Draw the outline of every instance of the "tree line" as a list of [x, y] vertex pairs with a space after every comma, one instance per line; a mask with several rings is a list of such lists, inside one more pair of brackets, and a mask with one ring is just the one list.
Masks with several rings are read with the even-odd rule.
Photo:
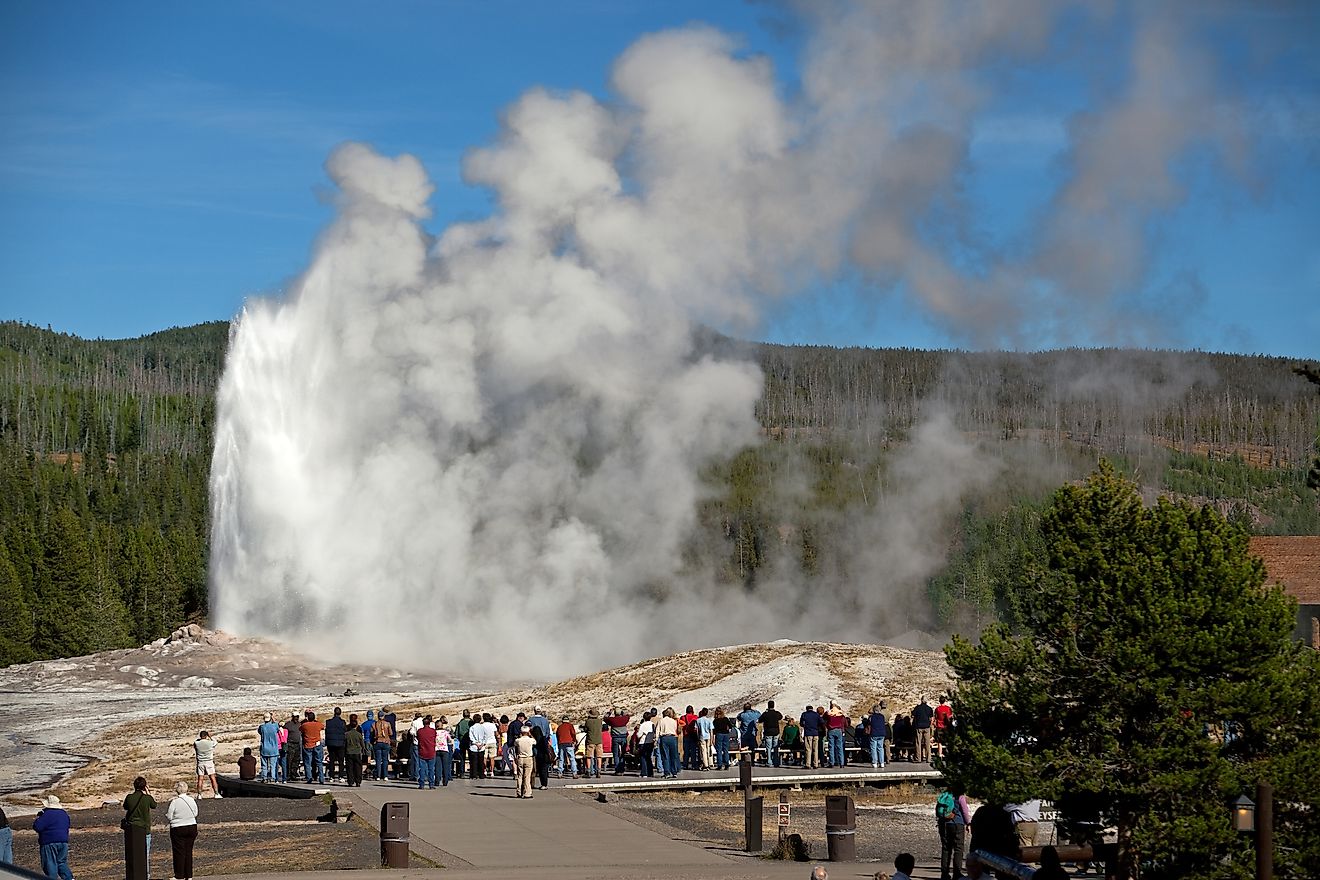
[[[789, 565], [804, 579], [849, 573], [848, 519], [887, 502], [894, 490], [893, 457], [921, 421], [938, 411], [950, 413], [957, 430], [1004, 463], [1003, 472], [946, 524], [950, 564], [929, 583], [930, 625], [958, 629], [1018, 615], [1021, 566], [1038, 545], [1038, 512], [1057, 483], [1082, 476], [1105, 454], [1142, 485], [1214, 503], [1255, 532], [1320, 532], [1320, 508], [1307, 481], [1320, 415], [1320, 398], [1285, 359], [1196, 353], [1102, 350], [1010, 354], [752, 345], [705, 333], [701, 349], [756, 358], [764, 371], [765, 389], [757, 409], [765, 442], [710, 463], [689, 560], [733, 588], [753, 590], [771, 567]], [[141, 644], [207, 614], [208, 483], [218, 382], [228, 341], [228, 324], [215, 322], [124, 340], [88, 340], [16, 322], [0, 322], [0, 664]]]

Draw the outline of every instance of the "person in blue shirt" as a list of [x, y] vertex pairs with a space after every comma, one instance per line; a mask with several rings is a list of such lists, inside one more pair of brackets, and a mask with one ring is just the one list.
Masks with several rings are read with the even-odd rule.
[[261, 742], [260, 752], [261, 758], [261, 767], [260, 780], [267, 782], [277, 782], [281, 770], [279, 758], [280, 752], [279, 734], [280, 728], [270, 713], [265, 713], [263, 723], [257, 727]]
[[743, 710], [737, 717], [740, 733], [740, 745], [745, 749], [751, 750], [751, 759], [755, 762], [755, 750], [757, 746], [757, 724], [760, 718], [760, 712], [752, 708], [751, 703], [745, 703]]
[[59, 880], [74, 880], [68, 864], [69, 846], [69, 835], [71, 824], [70, 816], [62, 807], [59, 797], [51, 795], [43, 800], [44, 809], [39, 812], [33, 824], [33, 829], [37, 832], [43, 873], [49, 878], [59, 878]]
[[883, 711], [885, 704], [878, 704], [873, 707], [869, 717], [871, 730], [870, 749], [872, 768], [884, 768], [886, 764], [884, 744], [888, 735], [887, 720]]
[[799, 719], [805, 748], [805, 767], [809, 769], [819, 768], [821, 755], [821, 739], [823, 731], [822, 719], [814, 707], [808, 704]]

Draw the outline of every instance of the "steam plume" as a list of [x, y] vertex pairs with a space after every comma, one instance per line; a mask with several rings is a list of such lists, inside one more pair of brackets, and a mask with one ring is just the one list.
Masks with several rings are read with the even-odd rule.
[[793, 296], [814, 280], [857, 270], [883, 289], [896, 285], [959, 336], [980, 344], [1065, 339], [1079, 317], [1097, 333], [1113, 329], [1113, 306], [1145, 278], [1148, 223], [1182, 199], [1170, 163], [1198, 145], [1229, 149], [1234, 135], [1216, 101], [1214, 70], [1158, 19], [1140, 24], [1126, 87], [1069, 127], [1068, 169], [1029, 246], [1000, 254], [967, 233], [960, 186], [976, 121], [989, 102], [996, 63], [1048, 54], [1061, 12], [1046, 0], [974, 4], [812, 3], [801, 94], [781, 95], [768, 60], [743, 55], [732, 37], [701, 26], [642, 37], [613, 69], [614, 103], [533, 88], [507, 111], [498, 141], [467, 156], [465, 177], [497, 194], [499, 213], [430, 237], [423, 228], [432, 188], [419, 162], [347, 143], [327, 161], [339, 209], [307, 270], [282, 301], [251, 301], [236, 323], [221, 391], [213, 479], [213, 596], [218, 624], [245, 632], [330, 634], [340, 656], [392, 658], [408, 650], [415, 665], [483, 671], [517, 643], [561, 672], [690, 644], [775, 634], [860, 636], [941, 563], [930, 533], [977, 478], [976, 453], [938, 419], [921, 429], [924, 441], [895, 468], [912, 494], [888, 499], [885, 516], [862, 524], [872, 543], [857, 559], [867, 575], [831, 584], [838, 600], [802, 615], [791, 579], [751, 597], [679, 569], [701, 491], [698, 468], [757, 440], [753, 409], [762, 384], [755, 365], [696, 353], [693, 323], [752, 329], [767, 297]]

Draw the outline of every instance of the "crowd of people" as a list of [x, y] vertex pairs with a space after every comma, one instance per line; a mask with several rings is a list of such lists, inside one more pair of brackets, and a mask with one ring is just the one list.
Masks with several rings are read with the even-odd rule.
[[[255, 742], [238, 760], [240, 779], [268, 782], [302, 781], [360, 786], [364, 778], [413, 780], [422, 788], [445, 787], [453, 778], [515, 777], [525, 757], [543, 787], [550, 777], [599, 777], [605, 769], [616, 775], [633, 772], [642, 777], [676, 778], [684, 771], [728, 770], [737, 754], [773, 767], [792, 766], [809, 769], [865, 764], [881, 769], [894, 759], [926, 763], [957, 725], [945, 697], [933, 708], [924, 698], [909, 712], [889, 716], [884, 701], [859, 718], [851, 718], [839, 704], [807, 706], [795, 717], [782, 713], [771, 699], [762, 710], [746, 702], [738, 712], [720, 707], [652, 708], [637, 714], [613, 707], [603, 714], [594, 707], [578, 718], [564, 713], [556, 722], [540, 706], [510, 715], [466, 708], [456, 718], [417, 711], [408, 722], [387, 706], [346, 715], [339, 706], [322, 722], [311, 709], [293, 713], [281, 724], [267, 713], [257, 728]], [[219, 796], [214, 777], [214, 742], [204, 730], [195, 743], [199, 792], [208, 781]], [[531, 744], [518, 745], [525, 730]]]
[[[889, 716], [884, 701], [856, 720], [837, 704], [807, 706], [795, 717], [782, 713], [771, 700], [761, 710], [746, 702], [738, 712], [722, 707], [651, 708], [638, 714], [612, 706], [606, 714], [592, 708], [579, 718], [562, 713], [557, 722], [540, 706], [511, 715], [466, 708], [455, 718], [416, 711], [408, 722], [387, 706], [346, 714], [337, 706], [323, 721], [310, 709], [292, 713], [282, 723], [266, 712], [237, 763], [240, 779], [263, 782], [303, 781], [361, 786], [363, 778], [405, 780], [430, 789], [447, 786], [454, 778], [512, 777], [520, 798], [549, 786], [549, 777], [572, 778], [631, 773], [644, 777], [676, 778], [685, 771], [728, 770], [737, 754], [769, 766], [811, 769], [868, 763], [878, 769], [893, 760], [930, 761], [932, 747], [957, 728], [945, 698], [934, 708], [923, 699], [911, 712]], [[197, 836], [199, 807], [186, 782], [177, 782], [166, 811], [176, 878], [192, 878], [192, 848]], [[44, 874], [68, 880], [69, 815], [52, 794], [35, 820]], [[213, 798], [222, 798], [217, 771], [219, 743], [208, 730], [201, 730], [192, 744], [198, 797], [208, 790]], [[152, 812], [160, 807], [141, 776], [123, 803], [125, 832], [134, 826], [144, 833], [150, 857]], [[0, 810], [0, 862], [12, 862], [12, 832]]]

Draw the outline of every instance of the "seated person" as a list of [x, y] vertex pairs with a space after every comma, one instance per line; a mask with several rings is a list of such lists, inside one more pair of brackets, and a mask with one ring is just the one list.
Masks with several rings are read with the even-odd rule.
[[788, 717], [781, 735], [780, 748], [784, 763], [792, 764], [799, 763], [798, 759], [802, 751], [801, 730], [797, 722]]
[[244, 747], [243, 756], [238, 759], [239, 779], [247, 781], [256, 780], [258, 772], [258, 759], [253, 755], [251, 747]]

